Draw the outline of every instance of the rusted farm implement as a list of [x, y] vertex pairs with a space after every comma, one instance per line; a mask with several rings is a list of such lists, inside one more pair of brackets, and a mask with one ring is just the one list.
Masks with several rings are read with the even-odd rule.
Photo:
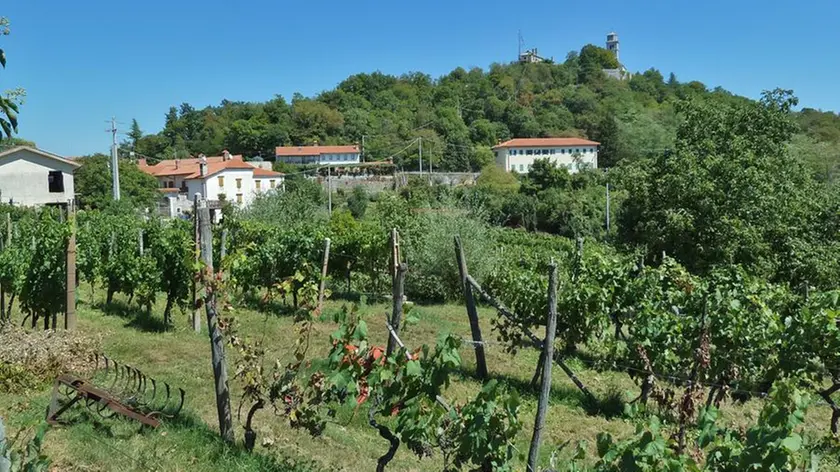
[[55, 381], [51, 400], [46, 419], [49, 424], [59, 424], [58, 417], [75, 404], [81, 403], [92, 413], [104, 419], [111, 418], [117, 414], [140, 422], [153, 428], [158, 426], [160, 417], [170, 418], [179, 414], [184, 405], [185, 391], [179, 387], [176, 393], [167, 382], [159, 382], [148, 376], [138, 369], [126, 364], [121, 364], [103, 355], [95, 356], [96, 368], [94, 375], [87, 379], [68, 374], [60, 375]]

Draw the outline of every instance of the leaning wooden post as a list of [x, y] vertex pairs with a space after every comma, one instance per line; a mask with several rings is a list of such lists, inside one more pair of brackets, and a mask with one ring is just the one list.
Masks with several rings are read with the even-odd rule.
[[[399, 235], [396, 228], [392, 228], [390, 240], [391, 252], [392, 297], [392, 310], [390, 319], [388, 323], [395, 331], [398, 335], [403, 311], [404, 287], [405, 272], [407, 271], [407, 266], [401, 262], [400, 248], [399, 243]], [[397, 346], [393, 337], [389, 336], [386, 348], [386, 355], [390, 355], [395, 350]]]
[[318, 308], [320, 312], [323, 308], [323, 303], [325, 290], [325, 286], [327, 274], [331, 240], [327, 237], [325, 240], [325, 245], [323, 261], [321, 275], [318, 298]]
[[468, 314], [473, 344], [476, 356], [476, 374], [481, 379], [486, 379], [488, 375], [483, 343], [475, 301], [472, 291], [472, 286], [467, 282], [468, 271], [461, 241], [459, 236], [455, 236], [454, 240], [455, 244], [455, 251], [462, 285], [466, 302], [467, 314]]
[[[545, 422], [551, 388], [552, 362], [543, 362], [542, 382], [538, 406], [529, 453], [527, 469], [530, 472], [538, 472], [537, 468], [542, 430]], [[557, 313], [557, 267], [553, 259], [550, 264], [548, 300], [549, 307], [545, 339], [543, 346], [543, 359], [554, 359], [554, 343], [556, 331]]]
[[210, 337], [211, 355], [215, 384], [215, 392], [220, 432], [223, 439], [230, 443], [234, 443], [234, 431], [232, 425], [232, 413], [230, 405], [230, 395], [225, 357], [224, 342], [222, 334], [217, 322], [216, 301], [215, 288], [207, 285], [214, 280], [213, 261], [213, 248], [209, 209], [206, 200], [201, 200], [198, 204], [198, 213], [201, 257], [203, 264], [203, 272], [205, 280], [204, 303], [207, 319], [208, 332]]
[[68, 241], [66, 255], [66, 291], [64, 328], [67, 330], [75, 330], [77, 322], [76, 315], [76, 229], [75, 218], [72, 214], [72, 209], [68, 208], [68, 217], [71, 227], [71, 233]]
[[[197, 282], [198, 274], [194, 273], [191, 291], [192, 297], [192, 305], [193, 309], [192, 316], [192, 323], [194, 331], [198, 333], [201, 329], [200, 316], [200, 311], [198, 303], [198, 291]], [[194, 243], [195, 263], [198, 264], [199, 260], [200, 235], [199, 230], [198, 208], [201, 195], [197, 193], [194, 196], [193, 215], [194, 229]]]
[[228, 235], [228, 228], [223, 228], [221, 232], [220, 241], [220, 264], [223, 263], [225, 258], [227, 254], [227, 248], [226, 250]]

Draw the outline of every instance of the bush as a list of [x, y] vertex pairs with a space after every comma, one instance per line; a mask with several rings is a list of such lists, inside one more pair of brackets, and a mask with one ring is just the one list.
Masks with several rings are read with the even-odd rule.
[[415, 300], [434, 301], [438, 302], [456, 299], [461, 296], [462, 291], [459, 273], [455, 256], [454, 237], [460, 234], [470, 274], [479, 280], [491, 270], [496, 261], [493, 232], [484, 222], [468, 216], [463, 210], [445, 210], [429, 212], [418, 217], [422, 231], [417, 233], [414, 238], [406, 240], [404, 246], [409, 269], [406, 279], [406, 295]]

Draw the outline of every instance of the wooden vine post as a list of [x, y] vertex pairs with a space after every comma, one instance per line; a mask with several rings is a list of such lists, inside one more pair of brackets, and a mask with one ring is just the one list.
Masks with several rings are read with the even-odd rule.
[[[391, 264], [392, 286], [392, 313], [388, 324], [394, 330], [394, 334], [398, 336], [403, 312], [404, 290], [404, 283], [407, 270], [407, 265], [401, 261], [401, 257], [399, 241], [399, 235], [396, 228], [392, 228], [390, 241], [391, 249]], [[386, 355], [390, 355], [396, 349], [397, 345], [393, 336], [389, 336], [386, 348]]]
[[66, 252], [66, 288], [64, 328], [67, 330], [75, 330], [77, 322], [76, 311], [76, 228], [75, 219], [71, 205], [68, 209], [68, 217], [71, 227], [71, 233], [69, 237]]
[[[193, 311], [192, 312], [192, 324], [193, 328], [196, 333], [200, 332], [201, 328], [200, 317], [200, 309], [198, 303], [198, 274], [196, 269], [193, 275], [193, 281], [191, 289]], [[193, 214], [194, 232], [194, 243], [195, 261], [196, 267], [198, 266], [199, 258], [200, 237], [199, 228], [199, 217], [198, 213], [199, 203], [201, 196], [199, 193], [194, 196]]]
[[[538, 406], [529, 453], [527, 468], [528, 472], [537, 472], [541, 435], [547, 414], [547, 409], [551, 390], [552, 372], [552, 362], [542, 362], [542, 380]], [[550, 264], [548, 300], [548, 314], [545, 338], [543, 345], [543, 359], [554, 359], [554, 344], [556, 332], [557, 316], [557, 266], [553, 259]]]
[[220, 264], [222, 264], [227, 254], [227, 249], [228, 229], [224, 227], [221, 232], [220, 239]]
[[472, 286], [468, 281], [469, 274], [461, 241], [459, 236], [455, 236], [454, 240], [455, 244], [455, 251], [467, 309], [472, 337], [476, 358], [476, 374], [482, 380], [487, 378], [488, 374], [483, 342], [479, 322], [476, 305], [472, 290]]
[[217, 322], [216, 299], [215, 288], [207, 285], [215, 279], [215, 274], [213, 268], [213, 247], [209, 208], [206, 201], [202, 199], [198, 203], [198, 211], [200, 251], [203, 264], [203, 272], [205, 276], [204, 305], [206, 311], [208, 331], [210, 339], [211, 356], [215, 385], [215, 393], [220, 432], [223, 439], [229, 443], [234, 443], [234, 435], [227, 370], [225, 360], [225, 353], [223, 336]]
[[[10, 245], [11, 227], [10, 213], [6, 213], [5, 216], [4, 237], [0, 238], [0, 252], [1, 252]], [[0, 285], [0, 321], [5, 321], [7, 318], [6, 312], [5, 289]], [[9, 308], [8, 318], [11, 318], [11, 311]]]
[[318, 298], [318, 309], [320, 312], [323, 308], [323, 303], [325, 290], [325, 286], [328, 268], [328, 264], [330, 251], [330, 246], [331, 242], [330, 238], [325, 238], [325, 245], [323, 261], [321, 275]]

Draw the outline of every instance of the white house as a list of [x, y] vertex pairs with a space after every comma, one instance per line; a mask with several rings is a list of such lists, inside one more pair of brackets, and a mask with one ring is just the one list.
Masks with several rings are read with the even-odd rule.
[[143, 158], [137, 163], [140, 169], [158, 179], [161, 191], [167, 200], [169, 216], [175, 216], [190, 206], [195, 194], [199, 193], [210, 201], [226, 200], [241, 206], [248, 206], [257, 194], [284, 187], [284, 174], [260, 167], [260, 162], [244, 162], [241, 155], [232, 155], [225, 150], [222, 156], [192, 158], [186, 159], [165, 160], [149, 166]]
[[313, 146], [276, 146], [275, 157], [277, 161], [293, 164], [308, 164], [331, 165], [338, 165], [360, 163], [360, 151], [358, 146], [351, 145], [333, 146], [322, 146], [317, 145]]
[[564, 166], [571, 172], [576, 172], [587, 167], [597, 168], [598, 158], [598, 142], [577, 138], [515, 138], [499, 144], [493, 148], [497, 165], [510, 172], [527, 173], [536, 159], [548, 159], [559, 166]]
[[75, 197], [74, 188], [74, 171], [79, 168], [80, 164], [48, 152], [28, 146], [19, 146], [0, 152], [0, 202], [26, 206], [57, 205], [65, 206], [72, 203]]

